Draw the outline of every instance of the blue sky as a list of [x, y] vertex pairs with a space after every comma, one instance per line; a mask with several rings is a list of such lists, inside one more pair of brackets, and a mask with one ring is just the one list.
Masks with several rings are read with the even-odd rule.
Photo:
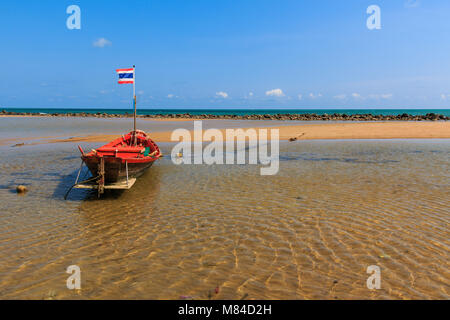
[[[303, 108], [450, 108], [450, 2], [446, 0], [328, 0], [235, 0], [84, 1], [22, 1], [0, 1], [0, 61], [9, 74], [0, 81], [0, 107], [84, 107], [126, 108], [131, 106], [132, 85], [117, 85], [116, 68], [137, 66], [138, 103], [140, 107], [173, 107], [254, 108], [258, 107]], [[68, 30], [66, 8], [73, 3], [81, 8], [81, 30]], [[377, 4], [381, 10], [381, 30], [369, 30], [366, 25], [368, 5]]]

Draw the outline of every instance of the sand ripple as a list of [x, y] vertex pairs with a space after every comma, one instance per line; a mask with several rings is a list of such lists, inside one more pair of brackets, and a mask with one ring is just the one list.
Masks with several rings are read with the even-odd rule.
[[[20, 298], [175, 299], [183, 298], [208, 299], [407, 299], [450, 299], [449, 236], [450, 210], [449, 142], [302, 142], [282, 145], [282, 160], [279, 174], [271, 177], [259, 176], [257, 166], [175, 166], [166, 158], [152, 168], [129, 192], [110, 194], [100, 201], [87, 193], [77, 191], [68, 202], [62, 200], [64, 191], [74, 179], [78, 163], [73, 146], [58, 146], [48, 150], [40, 148], [18, 149], [0, 160], [0, 199], [1, 203], [0, 228], [0, 297], [4, 299]], [[65, 287], [67, 265], [78, 264], [82, 272], [82, 290], [74, 293]], [[382, 289], [375, 291], [366, 289], [366, 267], [375, 264], [382, 269]], [[9, 189], [18, 183], [30, 185], [30, 192], [22, 198]]]

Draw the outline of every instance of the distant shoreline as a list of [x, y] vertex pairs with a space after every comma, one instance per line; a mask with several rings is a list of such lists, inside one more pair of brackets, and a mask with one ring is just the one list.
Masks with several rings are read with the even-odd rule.
[[[196, 114], [184, 113], [154, 114], [138, 115], [137, 117], [141, 119], [158, 120], [176, 120], [215, 119], [238, 120], [264, 120], [299, 121], [449, 121], [450, 117], [442, 114], [430, 112], [424, 115], [413, 115], [406, 113], [395, 115], [385, 115], [368, 113], [364, 114], [348, 114], [344, 113], [322, 114], [311, 113], [299, 114], [250, 114], [246, 115], [226, 114]], [[18, 112], [2, 110], [0, 113], [0, 117], [81, 117], [104, 118], [130, 118], [134, 115], [130, 113], [120, 114], [113, 114], [102, 112], [93, 113], [85, 112], [69, 112], [65, 113], [59, 112], [50, 113], [30, 112]]]

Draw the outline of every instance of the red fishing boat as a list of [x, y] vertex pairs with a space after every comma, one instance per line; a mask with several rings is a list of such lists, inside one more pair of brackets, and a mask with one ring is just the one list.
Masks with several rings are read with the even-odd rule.
[[[132, 187], [138, 177], [151, 167], [155, 161], [159, 159], [162, 155], [159, 148], [153, 140], [143, 131], [136, 129], [136, 114], [135, 77], [135, 67], [128, 69], [118, 69], [119, 77], [119, 83], [133, 83], [134, 109], [134, 130], [127, 134], [97, 149], [92, 149], [89, 153], [85, 153], [81, 147], [78, 147], [81, 153], [82, 163], [75, 182], [75, 185], [70, 188], [65, 197], [66, 197], [72, 188], [98, 189], [98, 196], [104, 193], [104, 189], [128, 189]], [[84, 163], [87, 166], [93, 177], [79, 183], [78, 180]]]
[[[154, 162], [162, 156], [158, 146], [146, 133], [140, 130], [135, 130], [97, 149], [93, 149], [90, 153], [85, 153], [81, 147], [78, 148], [82, 154], [81, 160], [86, 164], [93, 177], [99, 177], [92, 186], [97, 186], [100, 195], [104, 189], [127, 189], [131, 187], [139, 176], [152, 166]], [[82, 183], [77, 187], [82, 188]]]

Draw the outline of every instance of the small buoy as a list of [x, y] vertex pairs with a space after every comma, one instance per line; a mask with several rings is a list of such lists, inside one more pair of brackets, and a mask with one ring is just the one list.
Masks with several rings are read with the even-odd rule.
[[21, 193], [20, 194], [24, 193], [28, 191], [27, 187], [22, 185], [20, 185], [16, 187], [16, 188], [17, 193]]

